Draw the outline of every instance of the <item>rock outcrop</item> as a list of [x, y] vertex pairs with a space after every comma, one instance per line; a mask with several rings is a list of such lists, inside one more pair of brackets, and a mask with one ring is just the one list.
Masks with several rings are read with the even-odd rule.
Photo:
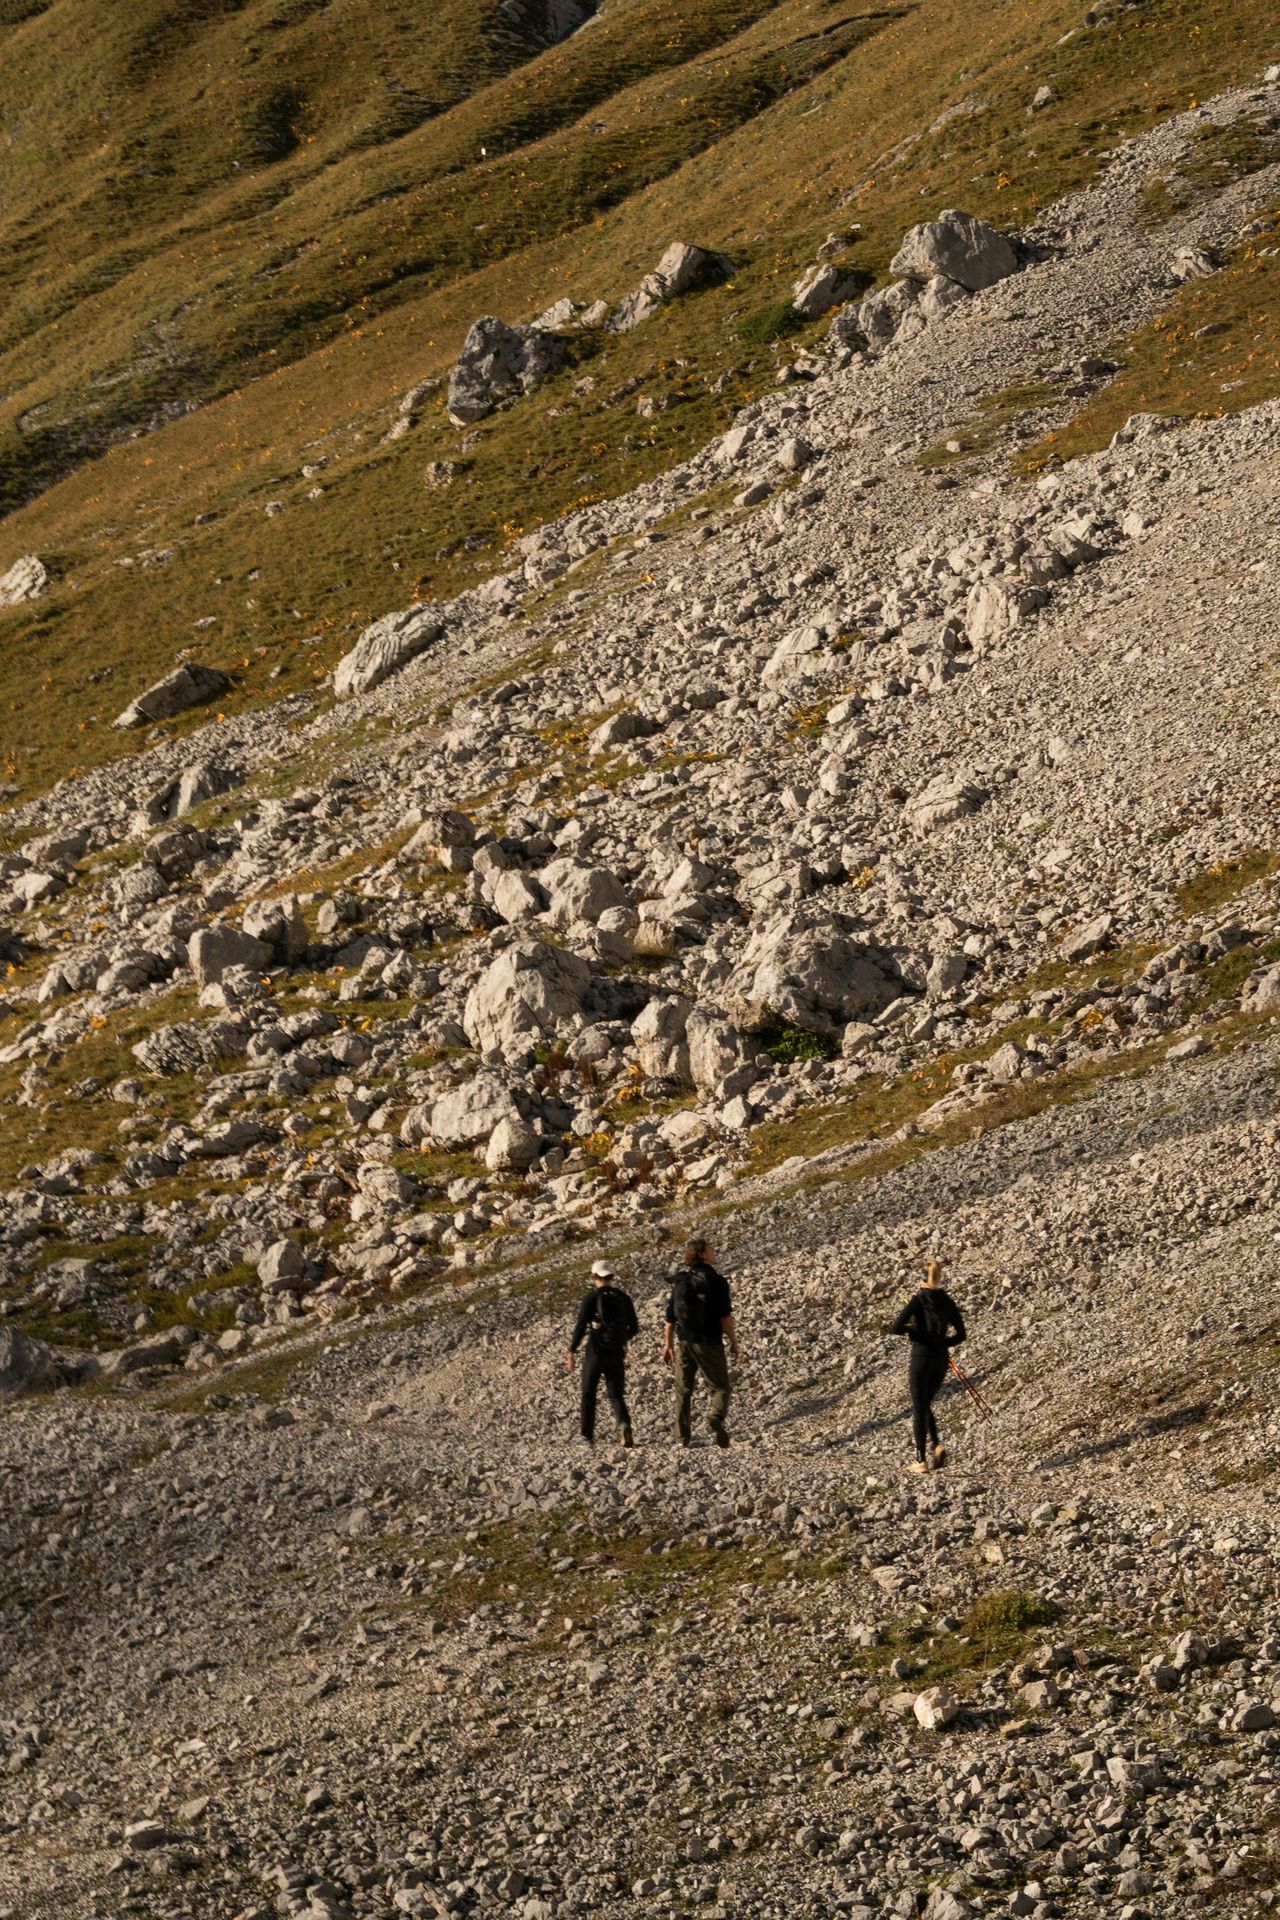
[[62, 1372], [53, 1350], [45, 1342], [29, 1337], [16, 1328], [0, 1328], [0, 1400], [46, 1389], [61, 1382]]
[[439, 640], [444, 630], [438, 608], [432, 603], [421, 603], [404, 611], [388, 614], [365, 629], [356, 644], [339, 662], [334, 674], [334, 691], [337, 698], [344, 699], [370, 691]]
[[903, 992], [902, 976], [889, 953], [826, 921], [812, 925], [802, 913], [771, 924], [754, 934], [724, 989], [726, 1004], [738, 1025], [749, 1031], [762, 1031], [777, 1021], [834, 1037], [848, 1022], [871, 1020]]
[[894, 340], [909, 338], [975, 293], [986, 289], [1019, 269], [1019, 256], [1007, 237], [974, 216], [955, 209], [945, 209], [936, 220], [908, 229], [889, 266], [896, 280], [865, 295], [861, 302], [841, 308], [832, 321], [831, 340], [835, 346], [856, 349], [874, 357]]
[[667, 247], [655, 268], [610, 313], [605, 323], [607, 330], [616, 333], [625, 333], [640, 325], [669, 302], [687, 294], [728, 280], [735, 270], [735, 264], [728, 256], [676, 241]]
[[468, 995], [461, 1022], [470, 1042], [483, 1052], [513, 1050], [562, 1037], [580, 1008], [590, 980], [590, 969], [581, 959], [563, 949], [535, 941], [521, 940], [509, 947], [492, 962]]
[[468, 332], [450, 378], [448, 393], [448, 416], [457, 427], [473, 425], [559, 371], [564, 362], [565, 346], [558, 336], [535, 325], [511, 326], [492, 315], [478, 318]]
[[1017, 270], [1018, 256], [1006, 236], [974, 216], [956, 209], [945, 209], [934, 221], [924, 222], [908, 230], [890, 264], [890, 272], [899, 277], [928, 281], [938, 275], [970, 292], [989, 287]]
[[189, 709], [220, 697], [230, 689], [231, 679], [223, 670], [188, 661], [134, 698], [113, 723], [117, 729], [128, 729], [162, 721]]
[[0, 578], [0, 610], [37, 598], [45, 592], [49, 584], [49, 574], [44, 564], [36, 554], [21, 556]]

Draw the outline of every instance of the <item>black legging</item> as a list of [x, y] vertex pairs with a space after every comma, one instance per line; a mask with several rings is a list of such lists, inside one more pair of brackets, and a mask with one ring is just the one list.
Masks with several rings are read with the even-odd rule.
[[945, 1347], [928, 1346], [912, 1342], [909, 1364], [909, 1383], [912, 1406], [913, 1435], [918, 1459], [922, 1461], [927, 1458], [927, 1446], [936, 1447], [939, 1443], [938, 1429], [931, 1405], [946, 1376], [949, 1366], [949, 1350]]
[[596, 1406], [599, 1387], [602, 1380], [612, 1409], [619, 1426], [630, 1426], [630, 1416], [625, 1397], [625, 1353], [601, 1354], [589, 1338], [585, 1346], [581, 1374], [580, 1430], [584, 1438], [594, 1439], [596, 1419]]

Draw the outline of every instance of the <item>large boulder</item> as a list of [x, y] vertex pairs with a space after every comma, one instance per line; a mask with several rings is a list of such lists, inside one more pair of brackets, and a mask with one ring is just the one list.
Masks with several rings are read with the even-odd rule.
[[256, 1272], [262, 1289], [269, 1293], [300, 1292], [304, 1290], [306, 1273], [306, 1258], [302, 1248], [297, 1242], [284, 1238], [270, 1244], [258, 1259]]
[[736, 264], [727, 256], [680, 242], [672, 242], [665, 250], [655, 269], [645, 276], [639, 287], [625, 297], [607, 318], [607, 330], [617, 333], [630, 331], [650, 317], [669, 301], [701, 288], [721, 283], [731, 277]]
[[911, 316], [922, 291], [921, 280], [908, 278], [868, 293], [856, 307], [851, 331], [854, 337], [860, 339], [867, 352], [873, 355], [882, 350], [902, 329], [905, 321]]
[[559, 370], [564, 361], [565, 347], [558, 335], [535, 326], [509, 326], [494, 315], [477, 318], [468, 332], [449, 381], [448, 402], [449, 417], [456, 426], [466, 426], [482, 420], [504, 402], [513, 400]]
[[494, 872], [487, 876], [482, 887], [483, 897], [498, 915], [509, 924], [541, 915], [547, 906], [547, 894], [536, 878], [520, 869], [509, 869]]
[[648, 738], [660, 730], [659, 723], [653, 719], [624, 708], [609, 717], [588, 736], [587, 749], [592, 755], [604, 753], [634, 740]]
[[48, 1388], [60, 1383], [63, 1374], [54, 1351], [44, 1343], [26, 1335], [16, 1328], [0, 1328], [0, 1400]]
[[903, 981], [891, 955], [827, 921], [812, 925], [795, 917], [768, 924], [753, 935], [740, 961], [722, 990], [731, 1016], [738, 1026], [757, 1033], [777, 1020], [833, 1037], [851, 1021], [870, 1021], [903, 992]]
[[24, 843], [21, 856], [28, 865], [49, 866], [58, 869], [69, 869], [89, 851], [93, 837], [88, 827], [82, 826], [72, 829], [60, 828], [32, 838]]
[[238, 1020], [229, 1018], [172, 1023], [159, 1027], [132, 1047], [133, 1056], [150, 1072], [162, 1075], [174, 1075], [201, 1071], [244, 1054], [249, 1038], [249, 1028]]
[[1112, 913], [1104, 911], [1089, 922], [1066, 937], [1061, 948], [1063, 957], [1073, 963], [1093, 957], [1107, 950], [1112, 945], [1115, 921]]
[[691, 1003], [680, 994], [654, 995], [632, 1023], [630, 1031], [642, 1071], [647, 1077], [671, 1080], [683, 1085], [691, 1084], [687, 1029]]
[[490, 1137], [502, 1122], [522, 1119], [510, 1086], [496, 1073], [483, 1069], [433, 1102], [428, 1123], [430, 1134], [438, 1146], [447, 1150], [465, 1148]]
[[170, 886], [190, 874], [209, 851], [209, 841], [204, 834], [186, 827], [176, 827], [158, 834], [143, 850], [143, 860], [150, 864]]
[[528, 1171], [540, 1153], [541, 1143], [536, 1129], [529, 1121], [516, 1117], [508, 1116], [499, 1122], [492, 1132], [484, 1151], [484, 1160], [489, 1171], [497, 1173], [523, 1173]]
[[976, 581], [966, 600], [964, 623], [965, 636], [974, 648], [979, 648], [1011, 631], [1022, 623], [1048, 599], [1048, 593], [1043, 587], [999, 576], [993, 576]]
[[165, 781], [151, 791], [143, 802], [142, 812], [151, 825], [178, 820], [207, 800], [229, 792], [243, 783], [246, 774], [240, 769], [209, 761], [196, 761], [179, 775]]
[[176, 1365], [198, 1338], [194, 1328], [185, 1324], [153, 1333], [140, 1342], [112, 1351], [102, 1361], [101, 1371], [105, 1377], [112, 1378], [133, 1373], [145, 1368]]
[[269, 946], [275, 959], [282, 964], [291, 964], [301, 958], [307, 948], [310, 936], [298, 896], [293, 893], [275, 898], [255, 901], [246, 910], [242, 924], [244, 933]]
[[272, 948], [263, 940], [225, 923], [219, 923], [196, 931], [188, 943], [188, 959], [200, 988], [218, 983], [229, 968], [242, 966], [258, 971], [270, 965], [274, 958]]
[[916, 302], [916, 311], [922, 320], [929, 322], [936, 320], [957, 304], [962, 304], [967, 298], [966, 290], [955, 282], [940, 274], [927, 281]]
[[634, 908], [627, 906], [605, 909], [594, 927], [594, 949], [601, 963], [609, 967], [627, 966], [635, 956], [637, 935], [639, 930], [639, 917]]
[[416, 1182], [393, 1167], [370, 1161], [359, 1168], [356, 1175], [359, 1192], [352, 1203], [351, 1216], [353, 1220], [397, 1213], [413, 1208], [419, 1202], [420, 1190]]
[[818, 677], [832, 668], [837, 657], [832, 651], [833, 644], [839, 637], [839, 625], [830, 621], [812, 621], [790, 631], [778, 642], [761, 672], [761, 681], [768, 685], [780, 679]]
[[829, 262], [820, 262], [806, 270], [793, 286], [791, 305], [802, 318], [813, 320], [848, 299], [857, 284], [842, 267]]
[[917, 1696], [913, 1705], [914, 1715], [919, 1725], [927, 1730], [937, 1730], [947, 1726], [960, 1714], [962, 1703], [952, 1688], [943, 1684], [927, 1689]]
[[34, 554], [28, 554], [18, 559], [0, 578], [0, 608], [6, 608], [39, 597], [48, 587], [49, 575], [42, 561]]
[[195, 706], [206, 703], [224, 694], [232, 686], [229, 676], [220, 670], [193, 662], [187, 662], [137, 696], [112, 724], [120, 730], [165, 720]]
[[580, 1010], [590, 981], [589, 967], [575, 955], [537, 941], [521, 941], [505, 949], [488, 967], [467, 996], [462, 1023], [469, 1041], [481, 1051], [518, 1049], [543, 1041], [552, 1041]]
[[476, 836], [475, 822], [466, 814], [454, 808], [437, 808], [425, 816], [402, 850], [402, 858], [442, 866], [446, 871], [465, 872], [471, 869]]
[[1245, 998], [1244, 1004], [1248, 1011], [1258, 1013], [1280, 1011], [1280, 965], [1274, 965], [1266, 970], [1256, 982]]
[[18, 873], [13, 879], [11, 889], [13, 895], [28, 909], [45, 904], [66, 890], [68, 883], [62, 875], [37, 869]]
[[702, 1094], [713, 1094], [722, 1103], [747, 1091], [761, 1077], [755, 1062], [756, 1046], [728, 1020], [695, 1007], [689, 1014], [686, 1028], [690, 1076], [696, 1089]]
[[938, 774], [919, 794], [909, 800], [905, 810], [908, 823], [920, 831], [927, 831], [949, 824], [978, 810], [988, 796], [986, 790], [972, 773], [964, 768]]
[[981, 291], [1018, 270], [1018, 256], [1005, 236], [978, 218], [956, 209], [945, 209], [935, 221], [922, 223], [908, 230], [889, 266], [894, 275], [926, 281], [938, 274], [969, 291]]
[[554, 925], [568, 927], [578, 922], [596, 923], [606, 910], [629, 905], [627, 890], [609, 869], [586, 865], [567, 857], [553, 861], [540, 871], [539, 880], [549, 898], [549, 912]]
[[355, 646], [338, 663], [334, 677], [335, 697], [342, 699], [369, 691], [400, 669], [440, 638], [444, 628], [435, 603], [420, 603], [408, 609], [386, 615], [363, 630]]

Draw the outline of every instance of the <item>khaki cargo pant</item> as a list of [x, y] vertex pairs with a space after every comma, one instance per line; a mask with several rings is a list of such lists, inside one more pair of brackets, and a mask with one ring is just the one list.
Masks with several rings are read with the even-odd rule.
[[709, 1424], [713, 1432], [724, 1427], [730, 1400], [730, 1385], [726, 1353], [722, 1340], [692, 1341], [680, 1339], [675, 1343], [674, 1374], [677, 1402], [677, 1422], [680, 1438], [684, 1441], [691, 1439], [691, 1412], [693, 1391], [700, 1372], [710, 1391]]

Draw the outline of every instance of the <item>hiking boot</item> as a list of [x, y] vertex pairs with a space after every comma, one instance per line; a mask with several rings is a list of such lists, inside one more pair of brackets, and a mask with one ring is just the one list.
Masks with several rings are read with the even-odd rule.
[[947, 1451], [945, 1445], [938, 1443], [933, 1448], [933, 1464], [937, 1469], [945, 1466], [947, 1458]]
[[920, 1460], [911, 1464], [910, 1471], [916, 1474], [926, 1474], [929, 1470], [929, 1464], [927, 1460]]
[[730, 1444], [730, 1438], [726, 1429], [722, 1426], [717, 1426], [712, 1429], [715, 1444], [722, 1449], [727, 1449]]
[[629, 1423], [624, 1423], [619, 1431], [622, 1448], [630, 1448], [634, 1446], [633, 1428]]

